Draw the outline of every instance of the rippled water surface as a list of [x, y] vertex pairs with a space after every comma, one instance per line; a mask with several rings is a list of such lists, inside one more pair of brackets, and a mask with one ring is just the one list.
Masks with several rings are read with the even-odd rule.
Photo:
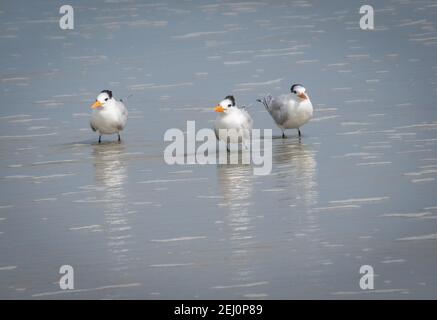
[[[0, 113], [0, 298], [39, 299], [119, 299], [130, 298], [153, 299], [232, 299], [319, 298], [336, 299], [437, 298], [437, 60], [436, 1], [378, 1], [375, 5], [375, 31], [364, 31], [359, 28], [359, 5], [348, 1], [300, 1], [239, 2], [185, 1], [146, 3], [139, 1], [74, 2], [75, 30], [59, 29], [59, 7], [49, 1], [3, 1], [0, 7], [0, 79], [1, 102]], [[251, 112], [255, 128], [273, 128], [271, 175], [255, 176], [251, 165], [167, 165], [163, 160], [164, 132], [169, 128], [186, 129], [186, 120], [196, 120], [196, 129], [213, 127], [213, 106], [230, 93]], [[304, 83], [315, 108], [314, 119], [304, 127], [301, 143], [291, 129], [286, 140], [256, 99], [267, 93], [286, 93], [292, 83]], [[130, 115], [121, 145], [115, 142], [116, 137], [106, 136], [102, 145], [89, 127], [90, 106], [101, 89], [112, 89], [116, 98], [125, 98]], [[59, 267], [67, 264], [74, 267], [75, 291], [62, 291], [59, 286]], [[371, 265], [375, 271], [375, 290], [360, 290], [360, 266]]]

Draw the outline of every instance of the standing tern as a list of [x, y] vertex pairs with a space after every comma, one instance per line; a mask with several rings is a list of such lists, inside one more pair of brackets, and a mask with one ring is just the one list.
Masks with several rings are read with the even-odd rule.
[[227, 151], [230, 152], [230, 143], [243, 143], [247, 148], [247, 140], [250, 140], [251, 132], [253, 125], [253, 121], [249, 113], [244, 109], [236, 106], [234, 97], [230, 95], [225, 97], [215, 108], [215, 111], [219, 113], [214, 124], [214, 130], [217, 139], [225, 141], [227, 147]]
[[270, 114], [275, 122], [282, 131], [282, 138], [285, 138], [285, 129], [297, 129], [299, 138], [301, 137], [300, 127], [307, 123], [313, 117], [313, 107], [304, 87], [299, 84], [293, 84], [291, 88], [291, 93], [278, 96], [274, 98], [270, 95], [258, 100], [257, 101], [262, 103]]
[[99, 135], [99, 143], [101, 143], [101, 135], [118, 134], [118, 141], [121, 142], [120, 132], [125, 128], [128, 116], [128, 112], [123, 102], [115, 100], [112, 95], [112, 91], [108, 90], [103, 90], [97, 97], [95, 103], [91, 107], [93, 110], [90, 123], [91, 129], [95, 132], [97, 131]]

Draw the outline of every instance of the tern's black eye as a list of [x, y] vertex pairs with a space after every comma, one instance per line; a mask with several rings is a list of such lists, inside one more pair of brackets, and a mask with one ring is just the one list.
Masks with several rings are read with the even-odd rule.
[[233, 105], [229, 104], [228, 103], [228, 107], [231, 107]]
[[107, 101], [109, 99], [107, 98], [104, 100]]

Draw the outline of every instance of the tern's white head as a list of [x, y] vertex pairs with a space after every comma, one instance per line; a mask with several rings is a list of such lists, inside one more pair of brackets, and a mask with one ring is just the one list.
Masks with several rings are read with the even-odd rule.
[[104, 107], [106, 103], [112, 99], [112, 91], [108, 90], [103, 90], [97, 97], [95, 103], [90, 107], [94, 109]]
[[235, 98], [231, 95], [227, 96], [226, 96], [224, 100], [223, 100], [215, 107], [215, 111], [218, 112], [227, 112], [231, 107], [235, 107]]
[[292, 90], [290, 91], [301, 99], [304, 100], [309, 99], [307, 94], [306, 93], [306, 89], [300, 84], [293, 84], [290, 90]]

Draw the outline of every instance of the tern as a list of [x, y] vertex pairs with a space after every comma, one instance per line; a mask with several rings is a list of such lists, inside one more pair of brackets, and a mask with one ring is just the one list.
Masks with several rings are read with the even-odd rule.
[[253, 125], [253, 121], [249, 113], [243, 108], [237, 107], [235, 103], [235, 98], [230, 95], [224, 98], [215, 108], [214, 110], [219, 113], [214, 124], [214, 129], [216, 137], [219, 140], [225, 141], [227, 147], [227, 151], [230, 152], [230, 143], [242, 143], [247, 147], [247, 140], [250, 140], [251, 132]]
[[285, 138], [285, 129], [297, 129], [299, 138], [301, 137], [300, 127], [307, 123], [313, 117], [313, 107], [304, 87], [299, 84], [293, 84], [290, 90], [291, 94], [286, 94], [275, 97], [268, 95], [261, 99], [256, 99], [263, 104], [275, 122], [282, 131], [282, 138]]
[[111, 90], [103, 90], [97, 97], [95, 103], [91, 107], [93, 111], [91, 118], [90, 125], [91, 129], [99, 134], [99, 142], [100, 144], [102, 135], [118, 134], [118, 141], [121, 142], [120, 132], [125, 128], [128, 116], [128, 112], [122, 101], [117, 101], [113, 96]]

